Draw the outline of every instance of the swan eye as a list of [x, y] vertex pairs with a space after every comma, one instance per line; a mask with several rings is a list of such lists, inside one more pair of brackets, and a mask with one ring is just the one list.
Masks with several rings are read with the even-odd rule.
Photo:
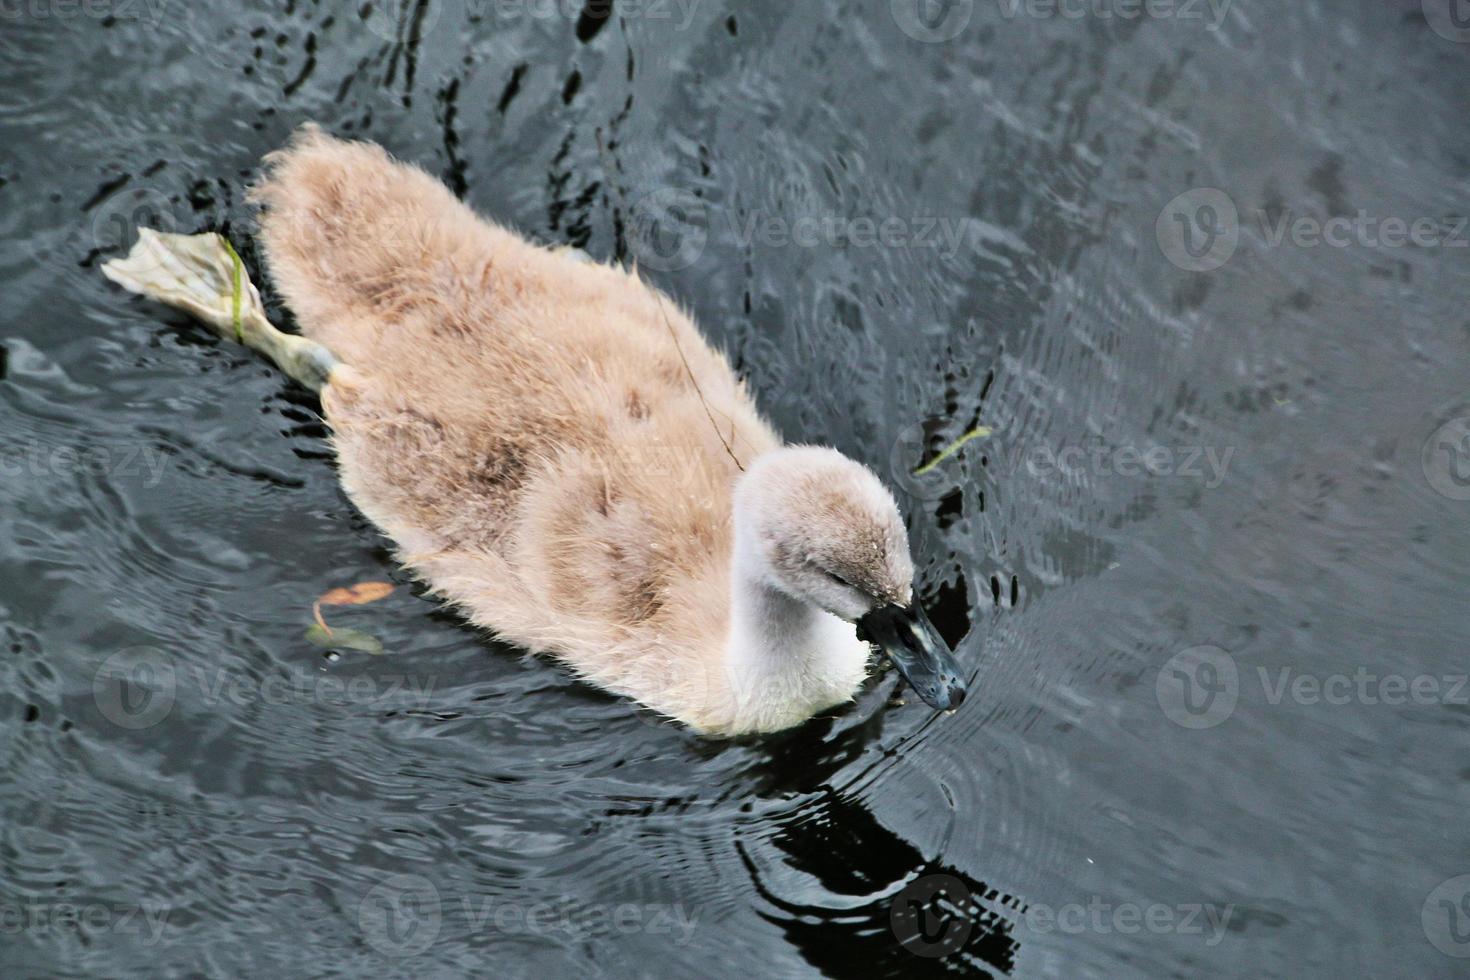
[[827, 578], [838, 584], [851, 589], [856, 587], [850, 582], [842, 576], [823, 568], [822, 572]]

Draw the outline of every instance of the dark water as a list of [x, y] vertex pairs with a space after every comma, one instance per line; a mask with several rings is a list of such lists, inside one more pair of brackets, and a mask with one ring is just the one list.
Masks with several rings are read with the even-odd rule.
[[[1470, 726], [1464, 561], [1470, 554], [1470, 232], [1470, 48], [1445, 4], [1277, 0], [1135, 8], [1106, 2], [1043, 3], [618, 1], [614, 9], [548, 0], [429, 0], [397, 6], [31, 0], [5, 7], [0, 34], [0, 972], [7, 976], [926, 976], [1465, 976], [1470, 964]], [[263, 286], [242, 194], [264, 155], [304, 120], [375, 140], [442, 176], [474, 206], [539, 238], [639, 262], [728, 349], [787, 438], [830, 443], [877, 466], [900, 490], [936, 619], [958, 638], [973, 694], [953, 718], [890, 701], [891, 677], [835, 716], [767, 741], [710, 744], [491, 643], [405, 586], [386, 602], [331, 615], [383, 638], [388, 654], [327, 656], [302, 639], [312, 599], [332, 586], [403, 577], [339, 489], [314, 402], [253, 356], [107, 284], [96, 268], [144, 225], [229, 232]], [[908, 471], [978, 423], [993, 428], [919, 479]]]

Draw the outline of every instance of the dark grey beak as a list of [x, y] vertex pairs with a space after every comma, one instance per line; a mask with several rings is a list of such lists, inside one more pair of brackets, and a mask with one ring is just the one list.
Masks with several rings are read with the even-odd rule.
[[916, 600], [909, 606], [890, 605], [877, 608], [857, 621], [859, 637], [880, 646], [919, 696], [930, 706], [942, 710], [958, 707], [965, 698], [966, 688], [956, 658]]

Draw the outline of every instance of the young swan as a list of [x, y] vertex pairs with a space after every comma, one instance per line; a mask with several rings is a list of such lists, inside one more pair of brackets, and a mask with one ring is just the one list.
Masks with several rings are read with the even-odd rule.
[[259, 350], [320, 395], [348, 495], [396, 544], [401, 562], [472, 620], [508, 642], [556, 657], [583, 678], [714, 735], [771, 732], [853, 697], [864, 677], [869, 651], [859, 634], [883, 645], [922, 698], [940, 709], [956, 705], [965, 691], [952, 655], [913, 600], [908, 542], [897, 507], [872, 471], [832, 450], [782, 446], [728, 366], [680, 309], [629, 272], [537, 246], [475, 215], [437, 181], [369, 144], [340, 142], [309, 126], [278, 154], [254, 196], [266, 206], [260, 237], [273, 278], [305, 336], [290, 337], [272, 327], [232, 252], [215, 236], [145, 235], [130, 255], [103, 268], [116, 282], [189, 311], [221, 333]]

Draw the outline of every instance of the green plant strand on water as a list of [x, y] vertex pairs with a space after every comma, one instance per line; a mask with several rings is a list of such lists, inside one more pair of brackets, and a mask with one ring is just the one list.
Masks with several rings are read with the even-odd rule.
[[233, 272], [232, 295], [232, 319], [238, 343], [244, 343], [241, 311], [242, 293], [242, 261], [228, 240], [223, 236], [219, 236], [232, 261]]
[[921, 476], [932, 470], [945, 460], [956, 453], [967, 443], [973, 439], [987, 437], [992, 434], [993, 428], [986, 426], [978, 426], [960, 437], [940, 452], [934, 459], [912, 471], [912, 475]]

